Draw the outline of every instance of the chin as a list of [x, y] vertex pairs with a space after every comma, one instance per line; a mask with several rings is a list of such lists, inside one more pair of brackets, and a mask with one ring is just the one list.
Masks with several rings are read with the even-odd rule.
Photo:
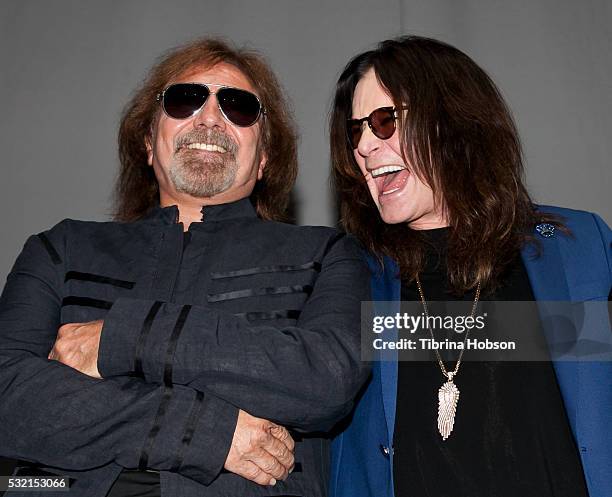
[[385, 212], [384, 210], [380, 212], [381, 218], [385, 224], [397, 224], [406, 223], [410, 221], [410, 217], [399, 213], [393, 212]]

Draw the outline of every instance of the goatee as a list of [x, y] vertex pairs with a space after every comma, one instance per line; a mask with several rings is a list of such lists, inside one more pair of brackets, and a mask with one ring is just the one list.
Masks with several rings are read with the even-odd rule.
[[[169, 170], [169, 176], [178, 192], [185, 193], [198, 198], [210, 197], [223, 192], [233, 184], [238, 168], [236, 157], [238, 146], [230, 137], [213, 128], [205, 130], [195, 130], [181, 137], [177, 142], [172, 163]], [[202, 143], [223, 148], [226, 152], [214, 152], [201, 150], [194, 148], [189, 148], [189, 144]]]

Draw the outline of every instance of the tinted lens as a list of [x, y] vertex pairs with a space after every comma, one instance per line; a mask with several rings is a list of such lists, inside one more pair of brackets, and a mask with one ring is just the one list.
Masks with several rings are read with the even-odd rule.
[[378, 138], [387, 140], [395, 133], [395, 121], [394, 108], [390, 107], [376, 109], [369, 115], [369, 121], [372, 131]]
[[238, 126], [245, 127], [254, 124], [258, 118], [261, 111], [261, 106], [259, 100], [254, 94], [247, 91], [233, 88], [222, 88], [217, 93], [217, 98], [221, 109], [229, 121]]
[[354, 119], [348, 120], [348, 126], [347, 130], [349, 143], [353, 149], [357, 148], [363, 132], [363, 122], [366, 120], [374, 135], [381, 139], [389, 139], [394, 133], [396, 128], [395, 123], [395, 111], [393, 107], [382, 107], [374, 110], [367, 118], [359, 119]]
[[163, 97], [163, 107], [166, 114], [175, 119], [185, 119], [190, 117], [204, 105], [209, 95], [209, 90], [206, 86], [186, 83], [172, 85], [165, 90]]
[[357, 148], [363, 132], [362, 122], [358, 120], [349, 120], [347, 129], [349, 142], [352, 148], [355, 149]]

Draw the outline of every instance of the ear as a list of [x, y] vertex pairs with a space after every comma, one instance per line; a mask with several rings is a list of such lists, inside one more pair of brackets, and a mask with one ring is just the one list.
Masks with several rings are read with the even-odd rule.
[[145, 145], [147, 153], [147, 162], [149, 166], [153, 166], [153, 149], [151, 141], [151, 135], [147, 135], [145, 138]]
[[268, 158], [266, 152], [262, 151], [261, 153], [261, 157], [260, 162], [258, 168], [257, 176], [257, 180], [261, 180], [263, 176], [263, 172], [267, 164], [267, 160]]

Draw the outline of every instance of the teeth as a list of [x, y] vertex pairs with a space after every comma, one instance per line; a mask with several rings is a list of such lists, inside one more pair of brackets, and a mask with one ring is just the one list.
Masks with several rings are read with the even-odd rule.
[[191, 149], [195, 149], [207, 151], [212, 152], [216, 152], [225, 153], [226, 149], [220, 146], [212, 144], [202, 143], [191, 143], [186, 146], [186, 148]]
[[389, 173], [393, 173], [405, 169], [405, 168], [400, 166], [394, 165], [390, 165], [388, 166], [384, 166], [376, 169], [371, 172], [372, 177], [377, 177], [381, 175]]
[[394, 189], [387, 191], [385, 191], [381, 194], [383, 195], [387, 195], [395, 192], [396, 191], [397, 191], [401, 188], [394, 188]]

